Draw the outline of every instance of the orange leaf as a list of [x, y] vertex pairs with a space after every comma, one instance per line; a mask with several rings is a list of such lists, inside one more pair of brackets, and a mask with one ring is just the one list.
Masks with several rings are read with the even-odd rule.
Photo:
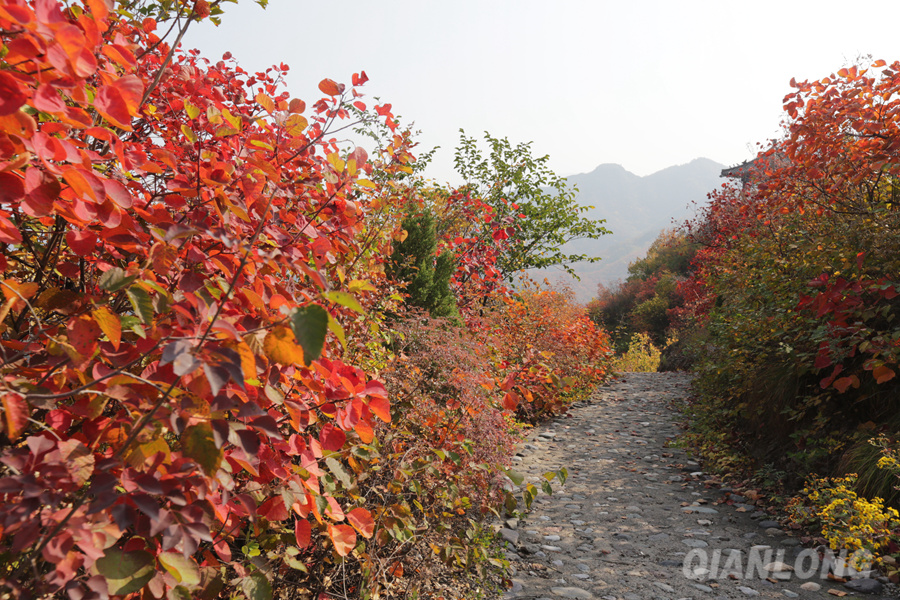
[[256, 359], [252, 350], [247, 343], [241, 340], [237, 344], [237, 351], [240, 357], [242, 370], [245, 380], [249, 380], [256, 379], [258, 375]]
[[289, 104], [288, 111], [293, 114], [304, 113], [306, 106], [304, 101], [300, 99], [292, 99]]
[[81, 169], [71, 168], [63, 173], [63, 178], [76, 193], [81, 198], [90, 198], [98, 202], [102, 202], [105, 199], [106, 193], [105, 187], [100, 179], [92, 173]]
[[844, 393], [851, 385], [855, 388], [859, 386], [859, 382], [857, 377], [854, 375], [842, 377], [834, 381], [833, 387], [839, 391], [839, 393]]
[[115, 350], [118, 350], [121, 342], [121, 323], [119, 317], [108, 308], [104, 306], [92, 311], [92, 315], [103, 333], [105, 334], [113, 346]]
[[112, 7], [112, 2], [109, 0], [87, 0], [87, 4], [94, 17], [98, 22], [106, 20]]
[[517, 407], [520, 399], [518, 395], [512, 391], [508, 391], [503, 398], [503, 408], [509, 410], [515, 410]]
[[325, 94], [331, 96], [335, 96], [341, 93], [341, 86], [334, 81], [330, 79], [326, 78], [321, 81], [318, 86], [320, 90]]
[[368, 406], [372, 413], [374, 414], [384, 422], [388, 424], [391, 420], [390, 404], [387, 399], [380, 397], [370, 397], [368, 401]]
[[306, 548], [311, 543], [311, 527], [309, 522], [305, 519], [295, 521], [295, 538], [299, 548]]
[[882, 366], [877, 367], [873, 370], [873, 374], [878, 384], [884, 383], [894, 378], [896, 374], [893, 370], [886, 366], [882, 365]]
[[126, 69], [134, 68], [136, 65], [136, 59], [131, 51], [127, 47], [117, 44], [111, 44], [102, 46], [102, 53], [114, 62]]
[[272, 99], [267, 95], [262, 93], [258, 93], [255, 97], [255, 101], [266, 110], [270, 114], [274, 113], [275, 109], [275, 105]]
[[19, 437], [26, 427], [30, 414], [30, 410], [29, 406], [22, 395], [17, 393], [12, 392], [4, 395], [1, 402], [4, 413], [3, 424], [6, 426], [7, 436], [11, 441], [15, 441]]
[[3, 282], [2, 288], [2, 292], [7, 300], [17, 300], [17, 309], [24, 305], [23, 300], [28, 300], [36, 293], [40, 286], [35, 282], [22, 282], [12, 279], [8, 279]]
[[329, 525], [329, 535], [334, 545], [336, 552], [341, 556], [346, 556], [351, 553], [356, 544], [356, 533], [350, 526], [341, 524], [342, 525]]
[[101, 329], [91, 316], [87, 315], [82, 315], [77, 318], [70, 321], [66, 330], [69, 344], [73, 347], [78, 354], [86, 358], [90, 356], [96, 348]]
[[362, 535], [366, 538], [369, 538], [373, 535], [375, 523], [369, 511], [364, 508], [358, 507], [350, 511], [346, 516], [349, 523]]
[[354, 425], [354, 429], [359, 436], [362, 441], [367, 444], [372, 442], [374, 439], [374, 431], [371, 425], [366, 421], [361, 420]]

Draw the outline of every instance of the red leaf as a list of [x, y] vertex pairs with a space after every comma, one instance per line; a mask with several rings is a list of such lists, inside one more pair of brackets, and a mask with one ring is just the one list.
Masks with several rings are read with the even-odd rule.
[[329, 423], [322, 428], [319, 438], [322, 448], [328, 451], [339, 451], [343, 446], [346, 441], [346, 436], [344, 432]]
[[878, 384], [884, 383], [894, 378], [896, 374], [893, 370], [883, 364], [882, 366], [877, 367], [873, 370], [873, 374]]
[[66, 105], [59, 96], [55, 88], [47, 84], [43, 84], [38, 87], [31, 104], [37, 109], [43, 112], [50, 113], [62, 113], [66, 111]]
[[358, 86], [362, 85], [368, 81], [368, 78], [364, 70], [358, 74], [354, 73], [352, 77], [352, 86]]
[[6, 429], [7, 436], [11, 441], [15, 441], [19, 437], [26, 427], [30, 413], [30, 408], [22, 395], [14, 392], [10, 392], [2, 396], [3, 419], [3, 423]]
[[18, 229], [7, 217], [0, 213], [0, 242], [10, 244], [22, 243], [22, 238], [21, 233]]
[[131, 131], [131, 118], [137, 115], [143, 93], [143, 84], [137, 76], [129, 75], [116, 80], [112, 83], [101, 88], [96, 97], [94, 106], [106, 119], [119, 128]]
[[69, 230], [66, 235], [66, 240], [69, 246], [76, 255], [81, 257], [85, 257], [89, 255], [95, 250], [97, 243], [97, 237], [95, 233], [89, 230]]
[[9, 172], [0, 172], [0, 203], [5, 204], [18, 204], [25, 194], [25, 186], [22, 179]]
[[8, 115], [14, 113], [28, 101], [28, 96], [16, 78], [4, 71], [0, 71], [0, 115]]
[[349, 523], [366, 538], [372, 537], [374, 531], [375, 523], [369, 511], [364, 508], [358, 507], [350, 511], [346, 516]]
[[311, 527], [309, 522], [305, 519], [295, 521], [295, 538], [299, 548], [306, 548], [311, 542]]
[[329, 535], [334, 545], [336, 552], [341, 556], [346, 556], [351, 553], [356, 544], [356, 533], [350, 526], [341, 524], [342, 525], [329, 525]]
[[321, 81], [318, 86], [323, 93], [327, 95], [332, 96], [340, 95], [342, 91], [342, 86], [334, 81], [330, 79], [326, 78]]
[[49, 215], [52, 211], [54, 202], [59, 195], [61, 185], [57, 179], [49, 176], [40, 169], [31, 167], [25, 173], [25, 190], [26, 196], [22, 202], [23, 211], [30, 216], [39, 217]]
[[508, 391], [503, 398], [502, 404], [504, 409], [511, 410], [515, 410], [519, 403], [520, 398], [516, 393], [512, 391]]
[[112, 201], [121, 208], [128, 209], [132, 207], [133, 199], [127, 188], [117, 181], [110, 179], [105, 179], [103, 182], [107, 194]]
[[271, 522], [279, 522], [287, 520], [289, 516], [289, 512], [281, 496], [275, 496], [263, 503], [258, 509], [258, 515], [265, 518]]

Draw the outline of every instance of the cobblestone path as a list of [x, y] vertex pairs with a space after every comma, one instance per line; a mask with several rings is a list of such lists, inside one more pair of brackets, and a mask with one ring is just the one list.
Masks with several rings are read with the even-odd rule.
[[512, 468], [526, 475], [525, 482], [538, 485], [543, 473], [566, 467], [570, 475], [564, 487], [555, 482], [553, 496], [540, 494], [524, 520], [510, 522], [499, 532], [507, 542], [507, 555], [516, 571], [507, 599], [602, 599], [606, 600], [760, 598], [880, 597], [881, 585], [872, 579], [853, 582], [877, 593], [869, 596], [822, 577], [830, 568], [814, 550], [804, 549], [797, 539], [746, 499], [711, 481], [683, 451], [666, 445], [678, 432], [670, 402], [688, 393], [689, 377], [683, 374], [651, 373], [628, 375], [599, 390], [591, 400], [574, 406], [568, 415], [535, 430], [523, 446]]

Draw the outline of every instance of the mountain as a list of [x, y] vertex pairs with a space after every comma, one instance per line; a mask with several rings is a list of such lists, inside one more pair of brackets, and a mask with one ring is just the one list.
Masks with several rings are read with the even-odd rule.
[[602, 164], [590, 172], [567, 177], [568, 182], [579, 189], [577, 200], [582, 206], [594, 206], [584, 215], [592, 219], [606, 219], [605, 227], [613, 233], [596, 240], [575, 240], [564, 247], [567, 252], [599, 256], [603, 259], [596, 263], [577, 263], [571, 267], [582, 277], [580, 282], [559, 270], [537, 271], [531, 274], [539, 279], [546, 277], [554, 282], [567, 284], [572, 287], [579, 302], [587, 302], [596, 295], [598, 283], [609, 284], [626, 277], [629, 264], [643, 255], [662, 230], [681, 223], [694, 214], [697, 208], [705, 203], [709, 192], [721, 185], [720, 172], [725, 166], [705, 158], [698, 158], [686, 164], [670, 167], [643, 177], [633, 174], [616, 164]]

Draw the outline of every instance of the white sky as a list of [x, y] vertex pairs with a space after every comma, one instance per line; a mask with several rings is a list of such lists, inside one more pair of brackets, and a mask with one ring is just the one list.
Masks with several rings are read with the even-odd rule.
[[370, 101], [376, 96], [393, 105], [394, 112], [421, 130], [420, 147], [442, 146], [428, 174], [441, 182], [455, 182], [452, 159], [460, 127], [479, 138], [484, 130], [515, 143], [532, 141], [535, 155], [550, 154], [552, 168], [562, 175], [589, 171], [601, 163], [616, 163], [641, 176], [702, 156], [731, 165], [753, 156], [755, 144], [778, 135], [782, 98], [790, 92], [789, 79], [820, 79], [867, 53], [890, 62], [900, 58], [900, 38], [894, 31], [900, 12], [899, 2], [866, 0], [768, 1], [577, 0], [474, 0], [430, 1], [360, 0], [328, 1], [272, 0], [265, 11], [249, 0], [226, 5], [221, 27], [194, 23], [184, 42], [214, 61], [229, 50], [250, 73], [283, 62], [291, 66], [288, 91], [310, 104], [321, 96], [316, 86], [325, 76], [349, 85], [351, 74], [365, 69], [370, 79], [363, 89]]

